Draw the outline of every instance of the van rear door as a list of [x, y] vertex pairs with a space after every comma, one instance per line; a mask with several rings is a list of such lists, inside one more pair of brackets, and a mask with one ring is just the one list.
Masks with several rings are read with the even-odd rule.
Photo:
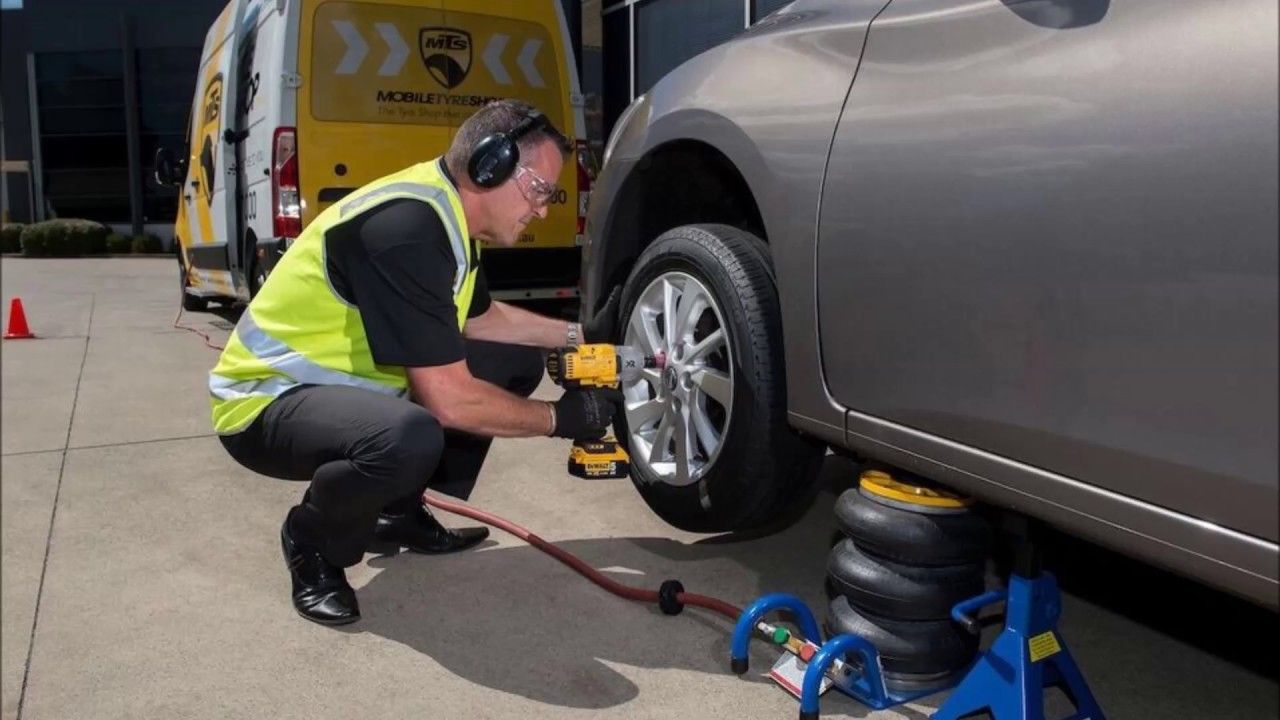
[[449, 128], [437, 118], [418, 115], [411, 99], [424, 91], [427, 75], [418, 51], [418, 29], [443, 23], [439, 0], [421, 0], [403, 5], [357, 2], [308, 0], [303, 7], [300, 31], [298, 68], [305, 81], [298, 93], [297, 121], [300, 186], [304, 201], [302, 220], [304, 227], [329, 205], [362, 185], [390, 173], [441, 154], [449, 141]]
[[[421, 33], [420, 43], [424, 61], [432, 70], [433, 79], [439, 83], [440, 49], [431, 48], [431, 40], [446, 32], [467, 37], [471, 66], [454, 76], [455, 84], [447, 90], [453, 103], [449, 118], [453, 130], [475, 110], [477, 101], [497, 97], [519, 98], [541, 110], [556, 127], [572, 140], [581, 136], [582, 124], [572, 100], [579, 95], [572, 45], [559, 0], [489, 0], [483, 3], [472, 0], [443, 0], [445, 30]], [[578, 169], [572, 157], [565, 163], [557, 184], [560, 189], [552, 199], [546, 219], [532, 223], [520, 237], [518, 247], [549, 248], [575, 247], [578, 230]], [[451, 56], [462, 56], [462, 51], [445, 50]]]
[[[581, 127], [570, 99], [577, 91], [575, 70], [558, 0], [431, 0], [400, 4], [310, 0], [303, 10], [298, 67], [306, 80], [299, 94], [298, 126], [304, 225], [330, 204], [361, 185], [389, 173], [444, 154], [459, 124], [492, 98], [521, 98], [542, 110], [553, 123], [573, 139]], [[548, 218], [532, 225], [521, 239], [521, 247], [574, 247], [577, 229], [578, 175], [575, 163], [567, 161]]]

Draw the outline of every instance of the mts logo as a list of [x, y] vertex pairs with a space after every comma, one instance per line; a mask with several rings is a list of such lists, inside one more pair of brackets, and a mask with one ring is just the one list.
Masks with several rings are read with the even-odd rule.
[[467, 35], [449, 33], [439, 33], [433, 36], [428, 36], [423, 38], [423, 47], [430, 50], [464, 51], [468, 50], [470, 46], [469, 39]]
[[419, 40], [421, 55], [428, 73], [446, 89], [454, 89], [465, 79], [471, 66], [472, 50], [471, 34], [467, 31], [450, 27], [430, 27], [420, 29]]

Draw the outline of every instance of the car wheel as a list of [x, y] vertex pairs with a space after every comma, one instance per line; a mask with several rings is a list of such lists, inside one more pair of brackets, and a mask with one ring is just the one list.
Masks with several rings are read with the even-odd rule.
[[798, 436], [787, 423], [782, 335], [779, 306], [766, 246], [757, 237], [736, 228], [718, 225], [691, 225], [669, 230], [644, 250], [634, 266], [622, 293], [621, 342], [667, 358], [665, 368], [647, 370], [641, 378], [624, 387], [625, 411], [618, 416], [618, 437], [632, 456], [632, 478], [644, 500], [662, 519], [681, 529], [696, 532], [740, 531], [757, 528], [778, 516], [815, 482], [824, 447]]

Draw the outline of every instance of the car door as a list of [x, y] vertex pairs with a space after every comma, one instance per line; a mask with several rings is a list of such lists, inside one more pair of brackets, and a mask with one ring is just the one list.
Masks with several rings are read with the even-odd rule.
[[861, 65], [834, 139], [821, 206], [817, 297], [824, 375], [829, 391], [858, 418], [872, 418], [1073, 479], [1273, 542], [1277, 539], [1277, 80], [1274, 0], [1219, 3], [1196, 0], [894, 0], [872, 27]]

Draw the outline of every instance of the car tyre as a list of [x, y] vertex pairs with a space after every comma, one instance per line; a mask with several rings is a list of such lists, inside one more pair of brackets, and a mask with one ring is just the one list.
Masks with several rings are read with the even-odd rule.
[[[628, 390], [627, 411], [618, 414], [615, 427], [619, 439], [632, 455], [632, 478], [641, 496], [656, 514], [675, 527], [692, 532], [749, 531], [768, 525], [807, 495], [817, 477], [825, 447], [798, 434], [788, 425], [780, 308], [767, 247], [759, 238], [738, 228], [721, 225], [693, 225], [674, 228], [659, 237], [638, 258], [623, 289], [618, 337], [622, 343], [646, 336], [641, 328], [649, 300], [658, 284], [683, 285], [680, 298], [698, 296], [691, 304], [690, 335], [672, 332], [673, 338], [659, 337], [657, 345], [689, 336], [689, 343], [671, 343], [667, 369], [652, 371], [639, 393], [657, 397], [668, 373], [686, 370], [694, 365], [676, 366], [677, 348], [695, 348], [717, 330], [724, 347], [705, 356], [705, 366], [718, 372], [720, 398], [729, 402], [726, 408], [707, 391], [699, 400], [686, 400], [685, 408], [704, 409], [701, 425], [691, 419], [685, 426], [698, 426], [685, 453], [686, 459], [701, 453], [704, 464], [694, 473], [665, 475], [657, 470], [655, 448], [672, 446], [673, 466], [679, 466], [679, 445], [668, 446], [655, 435], [652, 446], [643, 446], [643, 424], [638, 424], [633, 438], [628, 419], [638, 419], [636, 386]], [[700, 433], [706, 430], [709, 418], [714, 430], [722, 431], [713, 451]], [[732, 388], [731, 399], [723, 392], [725, 376]], [[671, 380], [673, 398], [679, 381]]]

